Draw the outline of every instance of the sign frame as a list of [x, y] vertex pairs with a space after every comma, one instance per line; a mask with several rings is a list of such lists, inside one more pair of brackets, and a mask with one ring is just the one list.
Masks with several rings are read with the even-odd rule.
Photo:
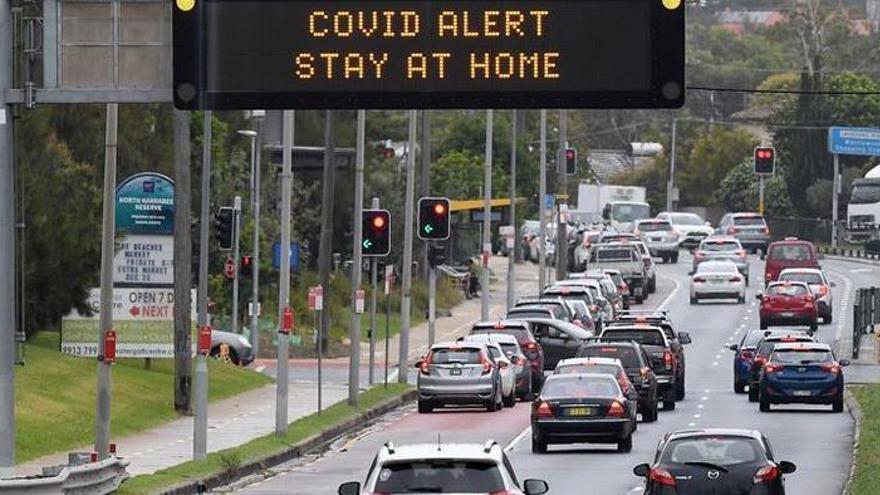
[[[219, 74], [223, 63], [209, 64], [220, 57], [206, 51], [211, 47], [208, 16], [224, 21], [220, 4], [237, 0], [208, 0], [200, 2], [175, 2], [173, 8], [173, 95], [175, 107], [182, 110], [230, 110], [256, 108], [275, 109], [399, 109], [418, 108], [429, 109], [468, 108], [472, 109], [507, 108], [533, 109], [542, 108], [624, 109], [629, 108], [680, 108], [685, 103], [685, 2], [665, 0], [642, 0], [647, 4], [646, 63], [647, 84], [640, 90], [621, 90], [612, 85], [604, 89], [498, 91], [496, 86], [483, 90], [460, 89], [453, 91], [443, 91], [427, 85], [419, 91], [412, 90], [412, 82], [385, 80], [382, 89], [318, 90], [291, 90], [290, 80], [271, 90], [252, 84], [248, 89], [219, 87], [209, 90], [208, 74]], [[249, 58], [266, 55], [283, 42], [264, 30], [249, 57], [237, 56], [244, 63]], [[518, 7], [528, 11], [527, 2], [520, 0], [475, 0], [461, 4], [483, 3], [495, 10]], [[325, 8], [342, 0], [262, 0], [266, 5], [253, 4], [253, 9], [263, 9], [276, 3], [300, 4], [310, 2]], [[416, 11], [433, 2], [428, 0], [397, 1], [403, 9]], [[253, 78], [269, 80], [268, 72], [253, 75], [252, 69], [229, 65], [229, 73], [252, 74]], [[532, 45], [539, 47], [563, 42], [561, 34], [556, 39], [541, 38]], [[436, 39], [410, 45], [413, 51], [435, 46]], [[352, 37], [351, 46], [358, 46], [364, 39]], [[605, 56], [612, 60], [616, 52], [612, 47]], [[296, 9], [288, 9], [285, 14], [292, 19]], [[585, 3], [608, 0], [576, 0]], [[566, 33], [573, 30], [560, 28], [559, 33]], [[491, 40], [481, 46], [493, 47]], [[357, 2], [344, 2], [347, 8]], [[347, 45], [340, 45], [340, 50], [350, 49]], [[449, 48], [439, 44], [438, 50]], [[277, 37], [285, 36], [279, 30]], [[369, 2], [362, 2], [367, 9]]]
[[[867, 156], [880, 156], [880, 128], [850, 127], [833, 126], [828, 129], [828, 148], [830, 153], [842, 155]], [[848, 142], [845, 133], [859, 133], [867, 135], [860, 140], [858, 136], [849, 138], [856, 142]]]

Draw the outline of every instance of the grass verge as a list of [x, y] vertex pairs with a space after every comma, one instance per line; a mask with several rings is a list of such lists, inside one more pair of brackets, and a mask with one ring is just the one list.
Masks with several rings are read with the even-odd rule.
[[361, 394], [360, 408], [354, 408], [344, 401], [325, 409], [320, 416], [315, 414], [301, 418], [291, 423], [286, 437], [279, 438], [272, 434], [261, 437], [239, 446], [209, 454], [205, 461], [191, 461], [148, 475], [137, 476], [126, 482], [117, 493], [121, 495], [146, 495], [156, 493], [182, 483], [202, 479], [240, 466], [244, 461], [257, 459], [278, 453], [308, 438], [345, 421], [353, 417], [360, 412], [393, 399], [407, 392], [411, 387], [404, 384], [389, 384], [388, 389], [377, 387]]
[[872, 495], [877, 493], [877, 488], [880, 484], [880, 384], [850, 386], [850, 390], [859, 403], [863, 413], [858, 451], [856, 458], [856, 469], [850, 493], [852, 495]]
[[[16, 369], [16, 463], [22, 463], [46, 455], [88, 445], [93, 441], [96, 386], [96, 360], [68, 356], [58, 351], [58, 334], [45, 332], [37, 335], [25, 346], [26, 365]], [[173, 359], [154, 359], [149, 370], [145, 369], [143, 359], [122, 359], [113, 366], [111, 428], [114, 437], [129, 435], [177, 418], [173, 405]], [[223, 399], [271, 383], [270, 379], [258, 373], [209, 359], [209, 400]]]

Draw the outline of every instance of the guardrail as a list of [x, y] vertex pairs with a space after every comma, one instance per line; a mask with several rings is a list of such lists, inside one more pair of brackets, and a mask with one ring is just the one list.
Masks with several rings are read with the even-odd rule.
[[124, 480], [128, 479], [129, 475], [126, 470], [129, 462], [117, 457], [112, 457], [99, 462], [80, 463], [76, 460], [83, 457], [71, 454], [71, 465], [45, 468], [43, 476], [7, 479], [0, 480], [0, 495], [56, 495], [60, 494], [71, 495], [103, 495], [115, 492]]
[[823, 247], [821, 250], [822, 253], [827, 255], [849, 257], [871, 260], [880, 260], [880, 247], [875, 247], [872, 245], [861, 249], [855, 248], [843, 248]]
[[876, 324], [880, 324], [880, 287], [873, 287], [859, 289], [855, 298], [853, 318], [853, 345], [852, 356], [855, 360], [859, 357], [860, 347], [862, 336], [869, 333], [873, 333]]

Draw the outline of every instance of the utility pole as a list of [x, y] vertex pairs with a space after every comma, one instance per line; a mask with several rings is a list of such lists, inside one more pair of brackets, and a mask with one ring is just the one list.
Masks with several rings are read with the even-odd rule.
[[[515, 210], [516, 196], [516, 175], [517, 141], [518, 113], [516, 109], [512, 110], [511, 128], [511, 152], [510, 175], [510, 216], [509, 223], [514, 230], [514, 245], [508, 248], [508, 269], [507, 292], [507, 309], [510, 310], [514, 305], [515, 276], [516, 242], [515, 228], [516, 228]], [[506, 238], [503, 242], [507, 242]]]
[[252, 301], [250, 314], [251, 318], [250, 323], [254, 359], [259, 359], [260, 339], [259, 321], [260, 315], [259, 284], [260, 260], [260, 244], [261, 224], [260, 220], [261, 206], [261, 148], [259, 130], [252, 141], [255, 148], [252, 179], [251, 199], [253, 204], [252, 208], [254, 225], [253, 232], [252, 275]]
[[558, 198], [557, 205], [557, 231], [556, 254], [556, 279], [561, 280], [565, 278], [567, 274], [568, 245], [567, 238], [567, 225], [563, 216], [563, 204], [567, 204], [568, 184], [568, 177], [566, 169], [565, 151], [567, 147], [567, 110], [559, 110], [559, 144], [557, 158], [557, 194]]
[[666, 211], [674, 211], [675, 208], [673, 200], [673, 192], [675, 188], [676, 144], [677, 138], [677, 119], [673, 119], [672, 130], [670, 154], [670, 167], [669, 178], [667, 182], [666, 207]]
[[174, 109], [174, 149], [175, 183], [174, 238], [174, 321], [175, 343], [174, 349], [175, 359], [175, 410], [181, 414], [190, 414], [192, 410], [192, 367], [191, 306], [192, 268], [191, 264], [192, 248], [191, 241], [190, 190], [191, 186], [190, 171], [191, 143], [189, 113]]
[[406, 163], [406, 187], [404, 211], [404, 252], [402, 272], [401, 315], [398, 372], [398, 383], [407, 383], [408, 375], [409, 336], [410, 326], [411, 304], [413, 227], [415, 150], [416, 136], [416, 128], [417, 110], [409, 110], [408, 115], [408, 145]]
[[492, 168], [494, 111], [489, 109], [486, 115], [486, 129], [484, 171], [484, 213], [482, 239], [481, 304], [481, 318], [483, 322], [489, 320], [489, 285], [490, 281], [489, 272], [489, 261], [491, 254], [491, 207], [492, 185]]
[[14, 376], [15, 348], [14, 335], [16, 315], [14, 281], [15, 275], [14, 256], [15, 250], [14, 189], [13, 132], [12, 105], [6, 102], [7, 91], [12, 89], [13, 49], [11, 7], [9, 0], [0, 0], [0, 203], [0, 252], [5, 253], [0, 258], [0, 479], [14, 476], [15, 419]]
[[839, 156], [836, 152], [833, 156], [833, 183], [832, 206], [832, 246], [837, 248], [839, 235], [838, 226], [839, 212], [840, 178], [840, 171]]
[[105, 359], [105, 341], [107, 334], [113, 327], [112, 311], [113, 305], [113, 262], [115, 246], [115, 203], [118, 123], [118, 104], [112, 103], [106, 105], [105, 158], [101, 252], [101, 281], [100, 322], [98, 346], [95, 448], [99, 461], [108, 458], [111, 433], [111, 361]]
[[[372, 256], [370, 260], [371, 278], [371, 292], [369, 341], [369, 364], [368, 381], [370, 386], [374, 385], [375, 377], [375, 373], [374, 369], [375, 363], [375, 351], [377, 300], [377, 258]], [[371, 209], [379, 209], [379, 198], [372, 198]]]
[[[335, 199], [335, 129], [334, 124], [335, 112], [328, 109], [325, 113], [325, 151], [323, 167], [321, 225], [318, 263], [320, 282], [323, 288], [325, 300], [329, 306], [331, 288], [330, 283], [330, 270], [332, 251], [333, 223]], [[319, 336], [321, 340], [320, 347], [322, 354], [327, 348], [327, 337], [329, 333], [329, 307], [321, 311]]]
[[[197, 303], [197, 325], [200, 329], [206, 326], [210, 326], [207, 315], [208, 297], [208, 266], [210, 218], [209, 214], [210, 206], [211, 157], [212, 137], [212, 111], [205, 111], [203, 119], [203, 147], [201, 179], [199, 265]], [[197, 353], [196, 362], [195, 385], [195, 399], [193, 433], [193, 460], [204, 460], [207, 455], [207, 408], [208, 374], [206, 358], [203, 354]]]
[[233, 278], [232, 322], [231, 323], [231, 332], [237, 334], [239, 329], [239, 291], [240, 269], [240, 240], [242, 207], [242, 200], [241, 196], [234, 196], [234, 221], [233, 244], [233, 258], [235, 265], [235, 272]]
[[281, 245], [280, 274], [279, 278], [278, 331], [276, 390], [276, 417], [275, 432], [277, 436], [285, 437], [288, 427], [289, 347], [289, 332], [294, 329], [285, 327], [285, 319], [287, 311], [292, 311], [289, 294], [290, 290], [291, 201], [292, 189], [292, 152], [294, 141], [294, 135], [295, 115], [293, 111], [283, 110], [282, 138], [281, 209], [280, 214]]
[[357, 407], [359, 402], [360, 364], [360, 349], [361, 333], [360, 329], [361, 315], [357, 309], [357, 294], [361, 290], [362, 272], [363, 205], [364, 170], [365, 150], [365, 131], [366, 113], [363, 109], [357, 112], [356, 151], [354, 203], [353, 221], [354, 225], [352, 280], [352, 323], [350, 329], [351, 350], [349, 376], [349, 396], [348, 401], [350, 405]]
[[540, 142], [539, 146], [540, 152], [539, 204], [539, 246], [538, 250], [539, 274], [539, 280], [538, 295], [542, 294], [546, 283], [546, 209], [545, 202], [547, 193], [546, 174], [547, 163], [546, 159], [547, 147], [547, 111], [543, 108], [540, 112]]
[[[419, 187], [420, 197], [425, 197], [430, 195], [430, 167], [432, 156], [432, 111], [427, 109], [421, 111], [421, 124], [422, 128], [420, 158], [420, 183]], [[429, 270], [430, 270], [428, 258], [429, 248], [429, 242], [422, 242], [424, 248], [423, 251], [423, 268], [422, 273], [429, 277]]]

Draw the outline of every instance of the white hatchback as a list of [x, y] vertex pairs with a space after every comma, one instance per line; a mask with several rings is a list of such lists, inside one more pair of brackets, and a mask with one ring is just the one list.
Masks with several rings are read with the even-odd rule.
[[733, 261], [723, 260], [707, 261], [699, 264], [691, 279], [690, 298], [690, 303], [695, 304], [704, 299], [736, 299], [739, 304], [745, 303], [746, 282], [744, 277]]

